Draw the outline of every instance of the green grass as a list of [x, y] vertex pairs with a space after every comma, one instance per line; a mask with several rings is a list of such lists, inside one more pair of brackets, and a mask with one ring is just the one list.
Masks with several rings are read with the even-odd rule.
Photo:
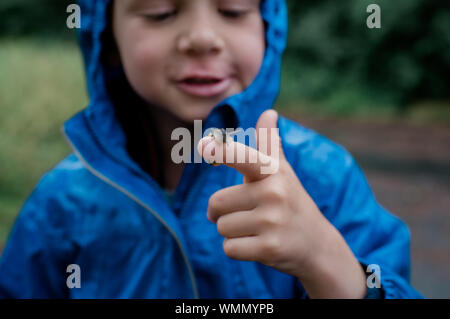
[[50, 169], [70, 151], [62, 135], [60, 129], [64, 121], [86, 105], [87, 100], [81, 55], [75, 42], [64, 42], [40, 41], [36, 39], [2, 39], [0, 43], [0, 109], [2, 114], [0, 118], [0, 246], [5, 242], [11, 226], [25, 200], [43, 173]]

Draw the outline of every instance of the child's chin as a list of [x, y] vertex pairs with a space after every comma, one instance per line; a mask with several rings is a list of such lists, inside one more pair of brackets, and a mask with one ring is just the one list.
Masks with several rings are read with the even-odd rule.
[[194, 122], [196, 120], [200, 120], [205, 121], [208, 116], [213, 108], [213, 107], [208, 108], [208, 107], [201, 108], [199, 107], [191, 107], [187, 106], [182, 110], [177, 110], [177, 112], [175, 112], [175, 115], [185, 122], [190, 123]]

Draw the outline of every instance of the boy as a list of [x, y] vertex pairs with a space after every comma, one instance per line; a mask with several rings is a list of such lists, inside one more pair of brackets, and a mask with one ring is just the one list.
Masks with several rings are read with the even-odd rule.
[[[90, 106], [65, 123], [64, 132], [74, 151], [42, 179], [19, 213], [0, 262], [0, 295], [6, 297], [139, 298], [413, 298], [421, 296], [409, 285], [409, 233], [406, 226], [377, 203], [360, 169], [344, 149], [312, 131], [279, 116], [270, 109], [278, 93], [281, 58], [286, 39], [287, 12], [283, 0], [82, 0], [81, 5], [83, 22], [80, 39], [87, 71]], [[259, 170], [261, 163], [226, 164], [216, 167], [203, 163], [175, 164], [171, 157], [173, 129], [183, 127], [193, 131], [193, 120], [203, 120], [203, 127], [236, 128], [279, 129], [279, 134], [271, 135], [283, 146], [277, 159], [258, 134], [258, 150], [232, 142], [232, 147], [268, 156], [268, 160], [279, 165], [275, 173], [263, 176]], [[73, 263], [80, 267], [80, 288], [68, 289], [66, 268]], [[379, 266], [379, 288], [367, 289], [366, 269], [371, 263]], [[209, 145], [227, 148], [229, 144], [206, 138], [198, 143], [200, 153]]]

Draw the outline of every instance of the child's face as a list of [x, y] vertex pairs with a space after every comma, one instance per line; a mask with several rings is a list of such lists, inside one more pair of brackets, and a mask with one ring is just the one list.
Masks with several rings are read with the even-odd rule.
[[214, 106], [225, 98], [240, 92], [250, 85], [258, 73], [262, 63], [265, 47], [265, 35], [264, 26], [259, 7], [261, 0], [114, 0], [113, 21], [114, 34], [126, 75], [131, 85], [140, 96], [150, 103], [166, 109], [184, 121], [191, 122], [195, 119], [205, 119]]

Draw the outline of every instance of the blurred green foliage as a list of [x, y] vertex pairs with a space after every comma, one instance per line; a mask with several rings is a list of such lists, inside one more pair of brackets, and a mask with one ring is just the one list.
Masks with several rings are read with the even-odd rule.
[[73, 33], [68, 31], [66, 27], [66, 20], [68, 15], [65, 10], [69, 4], [77, 2], [74, 0], [41, 0], [37, 1], [33, 0], [0, 0], [0, 37], [8, 37], [35, 36], [44, 37], [73, 39]]
[[[338, 2], [331, 0], [289, 0], [290, 22], [290, 37], [286, 60], [293, 83], [287, 84], [297, 87], [296, 96], [301, 99], [326, 100], [338, 108], [356, 104], [377, 105], [391, 105], [402, 108], [418, 100], [448, 100], [450, 96], [450, 2], [445, 0], [347, 0]], [[366, 25], [366, 19], [370, 14], [365, 11], [370, 3], [377, 3], [381, 8], [381, 29], [369, 29]]]

